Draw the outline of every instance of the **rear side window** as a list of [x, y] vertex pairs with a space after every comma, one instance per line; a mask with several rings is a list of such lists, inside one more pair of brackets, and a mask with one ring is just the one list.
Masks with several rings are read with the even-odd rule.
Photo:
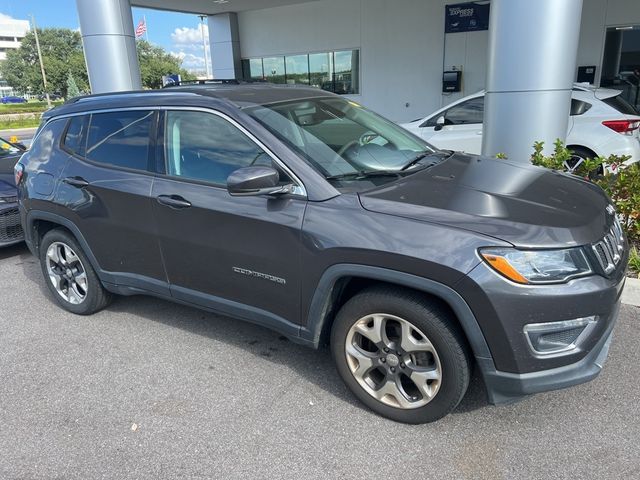
[[88, 118], [87, 116], [73, 116], [69, 121], [65, 136], [63, 140], [63, 145], [68, 152], [81, 156], [84, 156], [85, 144], [84, 140], [85, 138], [86, 126]]
[[573, 116], [581, 115], [587, 112], [591, 108], [592, 104], [576, 99], [572, 99], [571, 104], [570, 115]]
[[619, 112], [626, 115], [640, 115], [640, 113], [625, 99], [620, 95], [616, 95], [616, 96], [603, 99], [602, 101], [608, 105], [615, 109]]
[[150, 139], [154, 117], [154, 111], [123, 111], [119, 112], [92, 114], [90, 118], [85, 155], [87, 159], [98, 163], [138, 170], [147, 170], [149, 161]]

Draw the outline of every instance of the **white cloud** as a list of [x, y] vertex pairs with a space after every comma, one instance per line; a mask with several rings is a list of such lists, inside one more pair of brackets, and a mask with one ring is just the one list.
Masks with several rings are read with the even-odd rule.
[[[196, 28], [183, 27], [181, 28], [176, 28], [171, 35], [171, 40], [176, 47], [188, 47], [196, 45], [202, 46], [202, 31], [200, 25]], [[204, 24], [204, 30], [205, 40], [208, 44], [208, 28], [207, 24]]]
[[182, 67], [189, 71], [204, 71], [205, 62], [204, 61], [204, 57], [181, 51], [177, 52], [169, 52], [174, 56], [178, 58], [182, 61]]
[[[199, 25], [194, 28], [186, 27], [176, 28], [171, 35], [173, 46], [171, 53], [182, 61], [182, 67], [193, 73], [199, 74], [204, 72], [205, 68], [202, 34], [202, 27]], [[209, 45], [208, 26], [205, 22], [204, 28], [205, 42]]]

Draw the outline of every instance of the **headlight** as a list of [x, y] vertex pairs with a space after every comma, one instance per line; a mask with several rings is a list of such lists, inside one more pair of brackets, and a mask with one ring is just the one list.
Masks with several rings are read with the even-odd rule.
[[507, 278], [517, 283], [526, 284], [560, 283], [576, 277], [586, 275], [592, 272], [584, 253], [581, 248], [575, 248], [556, 250], [519, 250], [512, 248], [489, 248], [480, 250], [481, 257], [496, 271]]

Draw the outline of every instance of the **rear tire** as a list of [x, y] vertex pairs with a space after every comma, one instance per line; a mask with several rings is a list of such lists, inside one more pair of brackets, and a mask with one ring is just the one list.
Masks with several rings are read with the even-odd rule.
[[472, 364], [466, 341], [455, 319], [443, 306], [416, 292], [394, 287], [373, 287], [353, 296], [339, 311], [332, 327], [331, 338], [332, 354], [341, 378], [360, 401], [377, 413], [392, 420], [414, 424], [427, 423], [440, 419], [452, 411], [464, 397], [470, 380]]
[[106, 307], [112, 299], [112, 295], [104, 289], [91, 264], [77, 241], [68, 231], [61, 229], [55, 229], [47, 232], [40, 243], [40, 262], [46, 284], [59, 305], [70, 312], [81, 315], [90, 315]]

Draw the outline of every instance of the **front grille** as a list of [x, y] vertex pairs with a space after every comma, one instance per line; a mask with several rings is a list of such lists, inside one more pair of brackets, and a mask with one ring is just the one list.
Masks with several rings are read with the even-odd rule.
[[0, 211], [0, 242], [4, 243], [8, 242], [21, 240], [23, 237], [23, 232], [20, 220], [20, 216], [18, 207]]
[[600, 265], [606, 274], [609, 274], [613, 272], [621, 261], [624, 248], [624, 239], [622, 227], [618, 219], [616, 218], [610, 230], [603, 239], [592, 246], [594, 252]]

